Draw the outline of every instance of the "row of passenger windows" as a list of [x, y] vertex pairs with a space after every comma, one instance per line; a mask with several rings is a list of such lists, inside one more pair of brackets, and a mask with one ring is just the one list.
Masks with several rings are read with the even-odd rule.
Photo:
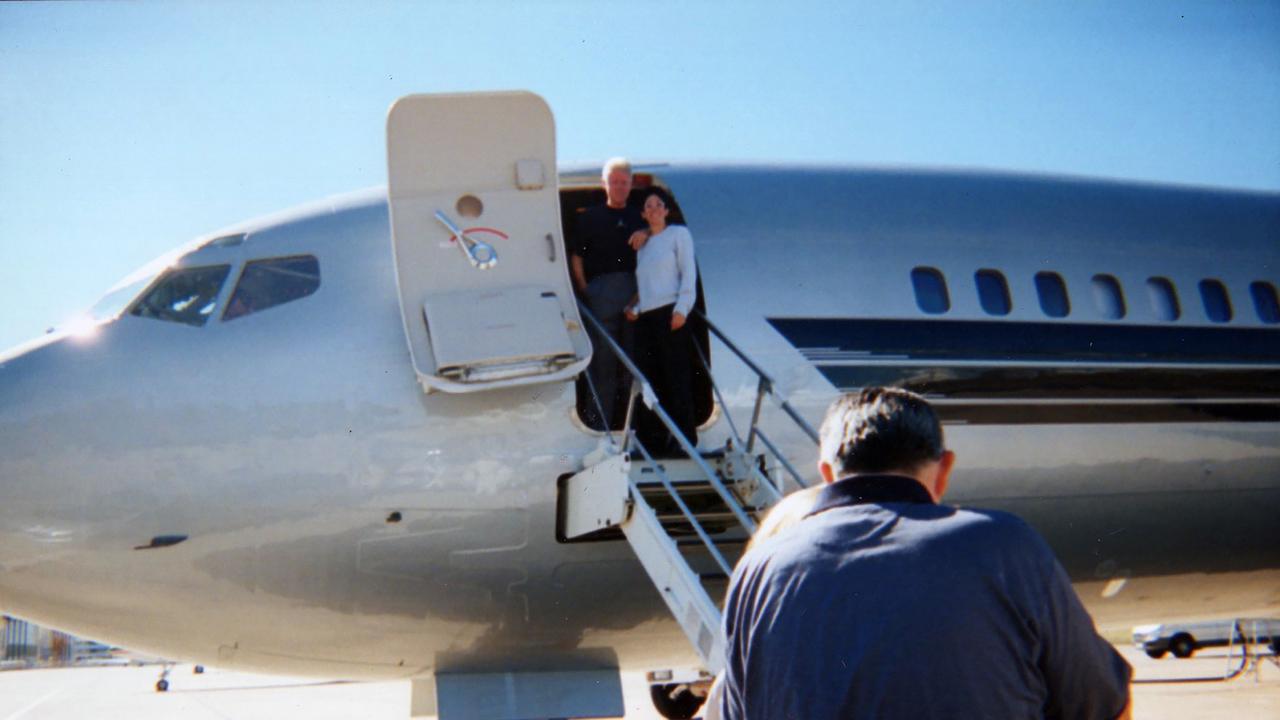
[[[946, 279], [938, 269], [929, 267], [917, 267], [910, 273], [918, 307], [925, 313], [940, 314], [948, 312], [951, 306]], [[1012, 303], [1008, 285], [1003, 274], [995, 269], [981, 269], [974, 274], [974, 282], [979, 302], [984, 312], [993, 316], [1004, 316], [1012, 311]], [[1041, 311], [1048, 317], [1063, 318], [1071, 313], [1071, 304], [1065, 280], [1058, 273], [1045, 271], [1035, 274], [1034, 283]], [[1124, 292], [1119, 281], [1113, 275], [1100, 274], [1093, 276], [1090, 290], [1095, 307], [1102, 316], [1109, 319], [1124, 319], [1128, 313]], [[1175, 285], [1166, 277], [1150, 277], [1146, 282], [1146, 292], [1152, 316], [1159, 321], [1177, 321], [1183, 314]], [[1209, 278], [1198, 283], [1200, 299], [1207, 317], [1214, 323], [1225, 323], [1233, 320], [1234, 312], [1228, 289], [1220, 280]], [[1280, 324], [1280, 300], [1274, 285], [1265, 281], [1255, 281], [1248, 286], [1255, 311], [1260, 321], [1267, 324]]]
[[[229, 321], [300, 299], [315, 293], [320, 283], [318, 260], [313, 256], [292, 256], [251, 261], [245, 264], [221, 317], [223, 321]], [[130, 315], [198, 326], [203, 326], [214, 313], [223, 286], [232, 266], [223, 265], [176, 269], [167, 273], [131, 308]]]

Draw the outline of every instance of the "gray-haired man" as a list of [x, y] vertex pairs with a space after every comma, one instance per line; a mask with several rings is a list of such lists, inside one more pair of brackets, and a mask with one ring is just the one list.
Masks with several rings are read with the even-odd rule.
[[[591, 312], [601, 323], [609, 335], [627, 352], [631, 352], [630, 327], [624, 318], [624, 309], [636, 294], [636, 253], [631, 244], [633, 235], [646, 226], [638, 208], [627, 203], [633, 185], [631, 166], [625, 158], [613, 158], [606, 163], [602, 171], [602, 185], [606, 194], [606, 204], [588, 208], [579, 218], [574, 246], [570, 248], [570, 270], [576, 289], [583, 295]], [[588, 372], [599, 398], [604, 418], [587, 418], [588, 424], [601, 429], [608, 427], [612, 420], [620, 370], [618, 359], [593, 332], [594, 349]], [[592, 412], [596, 410], [594, 402], [589, 405]]]

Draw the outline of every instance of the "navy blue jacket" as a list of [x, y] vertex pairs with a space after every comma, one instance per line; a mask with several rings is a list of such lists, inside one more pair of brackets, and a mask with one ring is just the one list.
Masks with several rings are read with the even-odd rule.
[[839, 718], [1114, 718], [1127, 700], [1131, 668], [1097, 632], [1056, 559], [1042, 538], [1021, 520], [1007, 513], [960, 509], [934, 503], [925, 488], [911, 478], [883, 475], [850, 477], [825, 487], [806, 519], [755, 547], [736, 567], [727, 596], [724, 620], [728, 645], [722, 713], [727, 720], [825, 720]]

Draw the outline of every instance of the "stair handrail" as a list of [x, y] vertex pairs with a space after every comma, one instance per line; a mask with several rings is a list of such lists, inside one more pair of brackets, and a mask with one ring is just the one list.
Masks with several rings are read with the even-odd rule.
[[[807, 487], [809, 483], [787, 458], [759, 424], [765, 397], [771, 397], [793, 421], [816, 445], [820, 444], [819, 434], [800, 414], [789, 401], [777, 393], [774, 379], [740, 349], [732, 340], [701, 311], [694, 309], [710, 331], [758, 377], [757, 392], [752, 414], [752, 418], [745, 447], [748, 455], [754, 454], [756, 440], [761, 441], [773, 456], [787, 472], [798, 487]], [[718, 386], [712, 378], [712, 386], [724, 410], [726, 418], [735, 437], [741, 442], [736, 425], [732, 420], [728, 407]], [[712, 377], [709, 362], [695, 337], [694, 345], [698, 352], [698, 357], [709, 377]], [[780, 495], [784, 493], [774, 480], [753, 467], [753, 474], [773, 485]]]
[[[713, 541], [703, 528], [684, 500], [675, 489], [665, 471], [642, 444], [637, 443], [637, 447], [642, 453], [646, 460], [654, 467], [660, 483], [675, 503], [703, 544], [709, 551], [713, 559], [727, 578], [732, 572], [732, 568]], [[640, 488], [634, 479], [628, 478], [629, 487], [636, 496], [640, 496]]]
[[772, 398], [796, 424], [816, 445], [820, 444], [819, 434], [787, 400], [777, 393], [775, 380], [748, 356], [703, 312], [695, 308], [693, 312], [705, 322], [709, 330], [713, 334], [751, 370], [758, 376], [757, 397], [747, 444], [748, 454], [753, 450], [755, 436], [762, 434], [758, 427], [763, 400], [766, 395]]
[[632, 375], [632, 389], [628, 401], [627, 423], [624, 427], [624, 439], [623, 452], [627, 452], [631, 443], [641, 446], [642, 452], [651, 464], [657, 465], [647, 450], [629, 430], [633, 409], [637, 395], [642, 398], [646, 406], [655, 414], [688, 456], [702, 471], [712, 486], [741, 525], [750, 535], [756, 532], [756, 524], [742, 507], [734, 494], [727, 488], [689, 440], [677, 426], [659, 402], [650, 382], [583, 303], [579, 301], [579, 308], [583, 317], [588, 321], [616, 358], [620, 360]]
[[[759, 407], [763, 391], [763, 384], [772, 382], [767, 378], [758, 384], [757, 403], [752, 427], [749, 432], [749, 440], [744, 443], [719, 385], [715, 380], [708, 360], [699, 341], [694, 337], [693, 342], [699, 362], [706, 373], [716, 398], [724, 410], [724, 417], [737, 444], [746, 448], [746, 452], [751, 455], [754, 451], [754, 440], [759, 439], [792, 477], [798, 487], [807, 487], [808, 483], [758, 424]], [[780, 496], [785, 494], [775, 481], [753, 464], [752, 473], [758, 479], [770, 485]]]
[[[604, 433], [608, 441], [610, 447], [616, 450], [621, 447], [615, 439], [611, 425], [610, 418], [606, 420], [601, 398], [593, 380], [589, 372], [584, 371], [583, 375], [586, 381], [591, 399], [594, 403], [595, 409], [604, 424]], [[628, 412], [627, 423], [629, 426], [630, 416]], [[588, 425], [584, 420], [583, 425]]]

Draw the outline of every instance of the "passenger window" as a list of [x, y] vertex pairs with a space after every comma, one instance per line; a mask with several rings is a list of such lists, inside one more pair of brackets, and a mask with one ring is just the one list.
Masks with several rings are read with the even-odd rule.
[[223, 315], [224, 322], [309, 296], [318, 290], [320, 282], [318, 260], [313, 256], [296, 256], [252, 261], [246, 264], [240, 275], [239, 281]]
[[213, 311], [221, 288], [229, 273], [230, 265], [178, 269], [171, 271], [161, 278], [157, 283], [129, 312], [134, 316], [181, 323], [196, 326], [203, 326]]
[[981, 306], [988, 315], [1005, 316], [1011, 311], [1011, 301], [1006, 279], [999, 271], [991, 269], [983, 269], [975, 272], [975, 281]]
[[1205, 279], [1198, 284], [1206, 314], [1211, 321], [1217, 323], [1226, 323], [1232, 319], [1233, 313], [1228, 293], [1226, 288], [1221, 281], [1214, 279]]
[[1164, 321], [1177, 321], [1180, 316], [1180, 306], [1174, 286], [1166, 277], [1150, 277], [1147, 282], [1147, 288], [1153, 311], [1157, 319]]
[[1070, 311], [1070, 305], [1065, 284], [1061, 276], [1054, 272], [1045, 271], [1036, 274], [1035, 283], [1041, 309], [1048, 317], [1066, 317]]
[[1276, 288], [1271, 283], [1263, 281], [1257, 281], [1249, 285], [1258, 317], [1265, 324], [1280, 324], [1280, 300], [1278, 300]]
[[1126, 313], [1126, 307], [1120, 285], [1114, 276], [1105, 274], [1097, 274], [1092, 279], [1092, 288], [1095, 304], [1101, 315], [1109, 319], [1123, 319]]
[[911, 277], [917, 304], [923, 312], [931, 314], [939, 314], [947, 312], [950, 306], [948, 293], [944, 276], [937, 269], [925, 267], [918, 267], [912, 270]]

